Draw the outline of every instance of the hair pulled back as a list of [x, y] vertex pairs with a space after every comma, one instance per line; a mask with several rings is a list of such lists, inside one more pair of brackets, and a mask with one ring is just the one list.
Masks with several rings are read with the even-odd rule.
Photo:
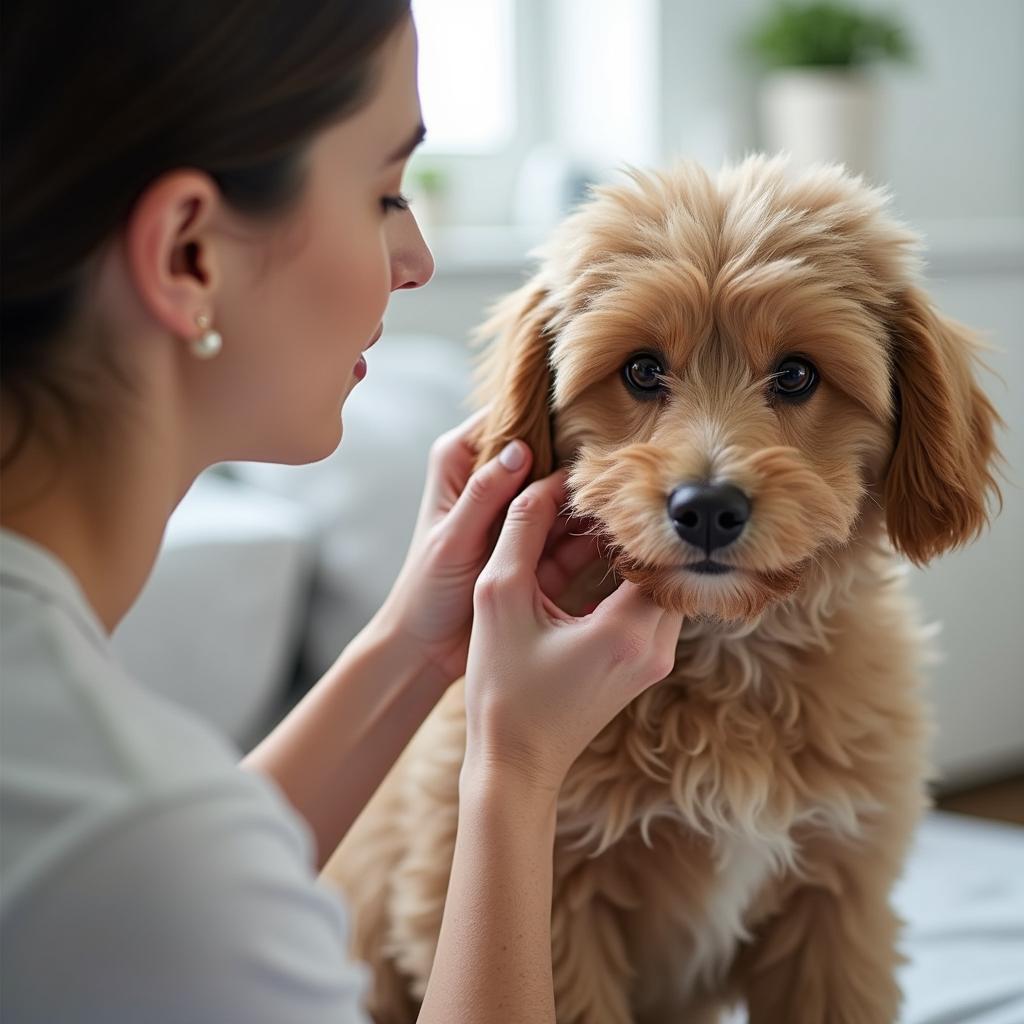
[[185, 166], [212, 176], [227, 203], [242, 212], [268, 216], [287, 208], [301, 191], [306, 146], [321, 128], [354, 112], [373, 94], [378, 50], [409, 12], [409, 0], [237, 0], [229, 4], [198, 0], [105, 0], [99, 3], [10, 0], [4, 5], [0, 76], [2, 91], [2, 169], [0, 376], [6, 398], [17, 397], [22, 405], [37, 387], [60, 397], [62, 388], [54, 363], [58, 336], [74, 312], [89, 259], [123, 223], [147, 186], [165, 172]]

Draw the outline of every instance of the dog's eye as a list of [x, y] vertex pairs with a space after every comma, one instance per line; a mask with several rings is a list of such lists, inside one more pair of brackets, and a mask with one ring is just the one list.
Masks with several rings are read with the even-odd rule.
[[662, 380], [663, 368], [658, 358], [648, 354], [640, 354], [630, 358], [623, 368], [623, 377], [628, 387], [635, 393], [643, 397], [651, 397], [662, 389]]
[[813, 363], [803, 357], [791, 356], [782, 360], [778, 365], [773, 375], [772, 388], [775, 394], [786, 399], [804, 399], [814, 391], [819, 381], [819, 374]]

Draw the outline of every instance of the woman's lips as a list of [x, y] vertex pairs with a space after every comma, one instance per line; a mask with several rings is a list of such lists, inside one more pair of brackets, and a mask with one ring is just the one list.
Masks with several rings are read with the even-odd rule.
[[[367, 370], [367, 364], [365, 358], [361, 355], [353, 369], [353, 373], [357, 381], [361, 380], [366, 376]], [[364, 352], [374, 345], [381, 337], [383, 330], [383, 324], [381, 324], [374, 335], [369, 342], [364, 350]]]

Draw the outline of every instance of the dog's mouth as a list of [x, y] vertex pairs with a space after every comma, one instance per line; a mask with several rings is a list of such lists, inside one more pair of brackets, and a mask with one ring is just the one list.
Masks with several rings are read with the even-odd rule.
[[730, 573], [736, 571], [735, 567], [708, 558], [703, 560], [686, 564], [681, 567], [690, 572], [702, 575], [721, 575]]
[[720, 620], [745, 620], [760, 614], [770, 605], [789, 597], [798, 589], [803, 576], [804, 564], [773, 570], [756, 569], [722, 562], [710, 557], [672, 564], [652, 564], [630, 557], [620, 545], [610, 563], [617, 575], [637, 585], [661, 606], [683, 612], [687, 617]]
[[[649, 562], [631, 555], [624, 545], [616, 541], [607, 529], [596, 529], [595, 533], [599, 538], [599, 546], [603, 556], [614, 571], [625, 578], [629, 578], [634, 574], [657, 574], [678, 578], [679, 574], [684, 573], [700, 576], [723, 576], [731, 574], [738, 576], [746, 576], [750, 571], [741, 566], [725, 563], [709, 556], [702, 558], [692, 558], [688, 561], [670, 562]], [[592, 525], [600, 521], [591, 518], [586, 521]]]

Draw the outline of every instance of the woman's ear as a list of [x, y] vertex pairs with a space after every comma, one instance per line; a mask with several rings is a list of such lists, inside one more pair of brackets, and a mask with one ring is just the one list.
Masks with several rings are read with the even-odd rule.
[[205, 237], [219, 201], [216, 185], [207, 174], [189, 169], [168, 172], [151, 183], [137, 200], [126, 223], [124, 237], [126, 262], [138, 296], [151, 316], [176, 338], [188, 339], [198, 334], [196, 314], [212, 312], [213, 297], [219, 284], [219, 270], [215, 256]]
[[534, 279], [496, 304], [491, 316], [477, 331], [477, 341], [494, 340], [484, 353], [477, 367], [476, 404], [490, 405], [478, 435], [478, 466], [492, 458], [510, 441], [517, 438], [525, 441], [532, 449], [533, 457], [530, 480], [541, 478], [554, 471], [550, 412], [552, 377], [549, 360], [550, 344], [546, 323], [551, 314], [547, 290]]
[[887, 530], [895, 548], [916, 564], [923, 564], [938, 555], [974, 539], [988, 522], [988, 497], [1002, 500], [992, 472], [999, 456], [994, 435], [1002, 420], [975, 381], [976, 353], [981, 346], [971, 330], [937, 313], [922, 290], [912, 286], [899, 297], [892, 326], [894, 387], [897, 406], [897, 440], [884, 485]]

